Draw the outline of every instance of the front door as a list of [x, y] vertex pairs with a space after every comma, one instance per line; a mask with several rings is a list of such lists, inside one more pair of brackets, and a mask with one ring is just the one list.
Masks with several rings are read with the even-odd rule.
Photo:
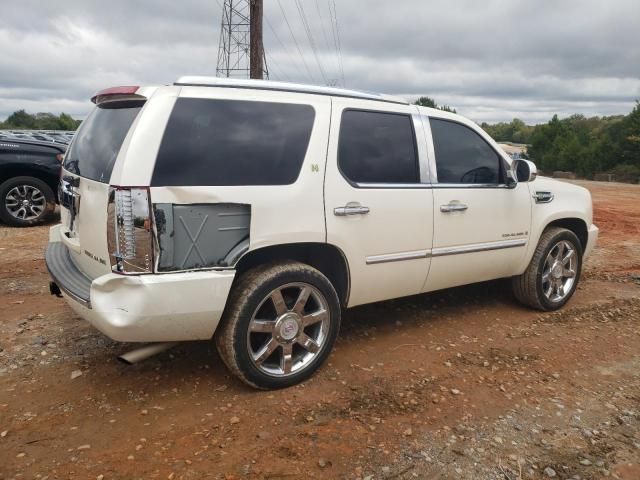
[[437, 179], [433, 183], [434, 205], [434, 232], [431, 269], [423, 291], [429, 291], [514, 275], [521, 264], [529, 237], [531, 217], [531, 199], [527, 183], [507, 186], [507, 176], [508, 163], [481, 134], [469, 125], [447, 119], [433, 118], [424, 119], [428, 142], [433, 141]]
[[348, 260], [351, 282], [349, 306], [420, 293], [428, 272], [433, 229], [433, 197], [427, 176], [426, 139], [420, 118], [414, 106], [380, 102], [333, 99], [330, 137], [325, 180], [325, 211], [328, 243], [335, 245], [342, 250]]

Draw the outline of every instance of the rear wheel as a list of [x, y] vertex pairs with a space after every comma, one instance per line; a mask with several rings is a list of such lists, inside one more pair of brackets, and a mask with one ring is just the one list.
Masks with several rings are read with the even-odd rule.
[[332, 348], [338, 333], [340, 322], [340, 308], [337, 295], [331, 283], [321, 272], [305, 264], [294, 262], [286, 262], [282, 264], [261, 266], [244, 274], [235, 287], [215, 338], [219, 354], [229, 369], [244, 382], [256, 388], [265, 389], [281, 388], [296, 384], [310, 377], [326, 359]]
[[55, 208], [55, 196], [53, 190], [43, 181], [33, 177], [22, 176], [9, 179], [0, 185], [0, 219], [7, 224], [19, 227], [25, 227], [35, 225], [49, 219]]
[[580, 242], [575, 234], [569, 230], [557, 227], [549, 227], [542, 235], [532, 259], [527, 269], [523, 274], [512, 279], [512, 284], [514, 293], [519, 302], [527, 306], [541, 310], [557, 310], [567, 303], [575, 291], [579, 280], [582, 264], [582, 248]]

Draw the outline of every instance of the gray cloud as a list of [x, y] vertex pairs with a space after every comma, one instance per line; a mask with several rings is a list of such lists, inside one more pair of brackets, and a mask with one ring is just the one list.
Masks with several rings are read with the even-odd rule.
[[[347, 87], [406, 95], [411, 98], [427, 94], [477, 121], [507, 120], [517, 116], [528, 122], [547, 121], [552, 114], [566, 115], [576, 113], [608, 115], [628, 112], [640, 94], [640, 3], [636, 0], [613, 0], [606, 2], [587, 0], [539, 1], [486, 0], [428, 1], [336, 0], [345, 82]], [[170, 83], [183, 74], [215, 74], [221, 10], [218, 2], [208, 0], [173, 2], [168, 0], [140, 1], [55, 1], [24, 0], [4, 7], [0, 32], [0, 118], [19, 108], [35, 111], [67, 112], [82, 118], [90, 108], [89, 97], [98, 90], [111, 85]], [[319, 61], [325, 73], [324, 79], [310, 46], [294, 0], [266, 0], [265, 42], [272, 79], [321, 83], [328, 81], [342, 83], [338, 57], [334, 48], [329, 9], [332, 0], [298, 0], [308, 19]], [[292, 37], [280, 7], [281, 4], [293, 33]]]

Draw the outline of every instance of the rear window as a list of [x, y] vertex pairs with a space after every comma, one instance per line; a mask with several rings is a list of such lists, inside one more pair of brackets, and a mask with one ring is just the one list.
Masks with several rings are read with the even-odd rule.
[[213, 99], [179, 98], [176, 102], [161, 143], [151, 184], [155, 186], [194, 186], [285, 185], [294, 183], [298, 176], [306, 153], [314, 121], [315, 111], [310, 105]]
[[419, 183], [419, 170], [412, 121], [409, 115], [381, 112], [353, 110], [346, 110], [342, 115], [339, 141], [338, 162], [340, 170], [347, 179], [356, 183], [395, 184], [406, 184]]
[[89, 179], [105, 183], [109, 182], [115, 161], [125, 137], [142, 106], [142, 101], [124, 102], [109, 103], [97, 106], [82, 123], [77, 133], [70, 149], [65, 159], [64, 168], [68, 171]]

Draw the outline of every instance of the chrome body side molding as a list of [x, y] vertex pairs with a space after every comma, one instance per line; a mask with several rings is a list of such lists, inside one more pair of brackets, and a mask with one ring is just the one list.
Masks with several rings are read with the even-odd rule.
[[431, 254], [432, 257], [446, 256], [451, 255], [479, 252], [526, 246], [527, 242], [527, 239], [513, 239], [509, 240], [505, 240], [501, 241], [471, 244], [461, 246], [449, 247], [440, 247], [432, 249]]
[[366, 263], [367, 265], [384, 263], [409, 260], [428, 258], [431, 255], [430, 250], [420, 250], [418, 251], [414, 251], [395, 253], [376, 255], [366, 257]]
[[527, 243], [527, 239], [514, 239], [492, 242], [481, 243], [450, 247], [440, 247], [432, 249], [366, 256], [366, 265], [428, 258], [460, 254], [472, 253], [518, 247], [524, 247]]

